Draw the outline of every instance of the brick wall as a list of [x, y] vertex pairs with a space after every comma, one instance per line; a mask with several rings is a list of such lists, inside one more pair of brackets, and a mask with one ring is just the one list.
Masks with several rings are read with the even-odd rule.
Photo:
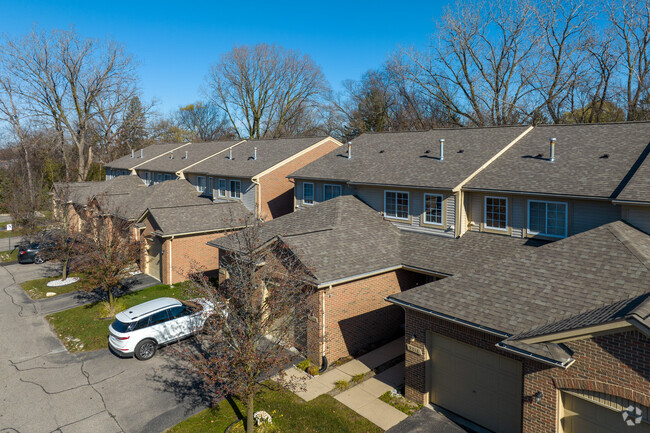
[[[195, 270], [199, 269], [205, 272], [217, 271], [219, 267], [219, 249], [205, 244], [209, 241], [223, 236], [225, 232], [177, 237], [171, 241], [172, 258], [171, 279], [169, 282], [169, 267], [164, 278], [166, 284], [172, 284], [186, 280], [189, 273]], [[163, 254], [164, 260], [167, 261], [170, 259]], [[165, 246], [166, 253], [169, 247]], [[167, 262], [164, 266], [168, 266]]]
[[[374, 344], [399, 337], [403, 333], [404, 314], [402, 309], [385, 301], [385, 297], [413, 287], [421, 280], [421, 276], [408, 271], [398, 270], [335, 286], [325, 291], [324, 298], [325, 322], [325, 336], [323, 340], [325, 345], [325, 352], [330, 362], [349, 355], [354, 355], [370, 347]], [[322, 327], [322, 314], [318, 319]]]
[[[575, 362], [567, 369], [551, 366], [526, 358], [519, 357], [499, 349], [494, 346], [501, 338], [483, 332], [417, 312], [408, 310], [406, 314], [406, 336], [416, 335], [415, 345], [423, 349], [425, 356], [406, 351], [405, 373], [406, 377], [406, 395], [409, 399], [426, 404], [428, 397], [425, 380], [426, 331], [429, 330], [488, 351], [522, 362], [523, 379], [522, 400], [522, 431], [526, 433], [557, 432], [559, 389], [593, 390], [629, 399], [643, 405], [650, 405], [650, 340], [635, 331], [621, 333], [565, 343], [574, 353]], [[541, 403], [534, 402], [533, 394], [541, 390], [544, 395]]]
[[339, 147], [333, 140], [329, 139], [314, 149], [302, 155], [261, 177], [259, 181], [261, 186], [261, 217], [265, 220], [270, 220], [291, 212], [293, 211], [294, 203], [293, 182], [285, 177]]

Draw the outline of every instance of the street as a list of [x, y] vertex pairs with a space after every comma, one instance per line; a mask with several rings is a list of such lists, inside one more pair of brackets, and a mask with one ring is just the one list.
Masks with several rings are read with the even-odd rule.
[[205, 407], [205, 402], [193, 394], [197, 383], [174, 368], [172, 348], [162, 349], [151, 361], [143, 362], [132, 359], [120, 359], [105, 349], [83, 354], [69, 354], [51, 330], [39, 303], [29, 299], [17, 284], [23, 281], [55, 275], [59, 272], [56, 265], [47, 263], [43, 265], [11, 265], [0, 268], [0, 375], [0, 432], [8, 431], [26, 433], [55, 432], [156, 432], [164, 430]]

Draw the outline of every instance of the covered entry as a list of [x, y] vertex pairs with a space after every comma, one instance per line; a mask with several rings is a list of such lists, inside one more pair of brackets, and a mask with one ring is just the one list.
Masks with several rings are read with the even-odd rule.
[[153, 236], [147, 239], [147, 274], [161, 281], [162, 271], [162, 244], [157, 236]]
[[630, 427], [622, 417], [622, 412], [631, 405], [641, 410], [641, 417], [648, 421], [648, 408], [636, 404], [628, 400], [604, 394], [589, 392], [561, 392], [563, 410], [561, 416], [562, 433], [650, 433], [650, 424], [643, 421]]
[[522, 368], [519, 362], [431, 332], [427, 332], [427, 346], [429, 354], [426, 371], [427, 385], [431, 402], [472, 421], [485, 428], [502, 433], [521, 432]]

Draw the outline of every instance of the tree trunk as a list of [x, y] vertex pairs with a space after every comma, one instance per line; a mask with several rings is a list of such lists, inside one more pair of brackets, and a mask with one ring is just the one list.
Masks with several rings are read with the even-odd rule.
[[111, 312], [111, 313], [115, 313], [115, 302], [111, 287], [108, 287], [109, 303], [109, 308]]
[[63, 262], [62, 278], [64, 281], [67, 277], [68, 272], [68, 268], [69, 258], [66, 258]]
[[247, 416], [246, 420], [247, 428], [247, 433], [254, 433], [254, 428], [255, 424], [254, 417], [254, 393], [252, 393], [248, 396], [247, 409]]

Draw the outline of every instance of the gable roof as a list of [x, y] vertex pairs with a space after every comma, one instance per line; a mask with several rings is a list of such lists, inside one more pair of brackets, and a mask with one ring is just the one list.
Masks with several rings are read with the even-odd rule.
[[553, 243], [486, 265], [475, 264], [473, 268], [451, 277], [390, 296], [388, 300], [396, 300], [499, 332], [509, 337], [537, 329], [558, 329], [562, 326], [601, 320], [615, 310], [607, 310], [607, 314], [592, 314], [576, 319], [579, 315], [647, 294], [650, 290], [650, 236], [621, 221], [616, 221]]
[[[287, 159], [325, 140], [330, 140], [334, 143], [339, 144], [335, 139], [327, 136], [320, 137], [268, 139], [262, 140], [250, 140], [242, 143], [233, 148], [232, 152], [233, 160], [229, 159], [229, 152], [225, 152], [210, 158], [188, 169], [186, 173], [193, 173], [219, 176], [251, 178]], [[257, 148], [257, 159], [254, 159], [255, 148]]]
[[[285, 243], [313, 273], [319, 285], [335, 284], [345, 279], [392, 268], [407, 266], [443, 275], [459, 272], [465, 267], [480, 261], [486, 256], [499, 257], [507, 252], [525, 250], [528, 240], [471, 232], [459, 239], [402, 231], [386, 220], [377, 212], [354, 196], [346, 195], [283, 216], [265, 223], [256, 234], [261, 245], [276, 238]], [[229, 250], [237, 250], [236, 234], [207, 242], [213, 246]], [[440, 254], [441, 250], [450, 254]]]
[[207, 232], [229, 229], [244, 226], [248, 218], [252, 215], [240, 201], [228, 202], [196, 204], [181, 206], [149, 208], [140, 219], [145, 217], [148, 212], [159, 228], [158, 232], [163, 236]]
[[[295, 178], [335, 180], [356, 183], [425, 187], [436, 189], [453, 189], [462, 183], [502, 150], [530, 128], [526, 126], [441, 129], [413, 132], [366, 133], [353, 140], [351, 158], [347, 159], [347, 150], [343, 148], [332, 152], [293, 173], [289, 177]], [[444, 157], [442, 162], [439, 158], [439, 139], [444, 139]]]
[[67, 184], [63, 183], [56, 185], [56, 188], [62, 192], [65, 187], [69, 188], [68, 193], [68, 200], [73, 203], [78, 205], [85, 206], [90, 199], [102, 195], [104, 196], [128, 194], [138, 189], [146, 187], [140, 178], [136, 176], [125, 175], [116, 177], [105, 181], [99, 181], [79, 182]]
[[191, 165], [200, 161], [239, 143], [242, 140], [225, 140], [223, 141], [215, 141], [209, 142], [191, 143], [175, 151], [170, 151], [167, 155], [147, 161], [137, 167], [138, 170], [143, 170], [159, 172], [166, 172], [175, 173], [184, 169]]
[[[196, 204], [204, 204], [212, 201], [207, 198], [201, 198], [199, 193], [194, 186], [185, 180], [180, 179], [166, 181], [146, 187], [138, 189], [129, 194], [109, 196], [100, 198], [102, 208], [105, 212], [120, 216], [122, 218], [129, 220], [134, 220], [139, 218], [143, 214], [146, 209], [156, 206], [160, 207], [185, 206]], [[140, 179], [136, 176], [122, 176], [129, 177]]]
[[650, 144], [646, 150], [645, 158], [640, 163], [638, 168], [621, 192], [616, 198], [616, 201], [650, 204]]
[[[117, 169], [129, 170], [134, 167], [150, 160], [161, 156], [176, 149], [181, 148], [188, 143], [168, 143], [164, 144], [154, 144], [138, 150], [134, 152], [134, 158], [129, 154], [103, 165], [108, 168]], [[142, 152], [142, 159], [140, 156]]]
[[[483, 171], [465, 185], [465, 189], [470, 190], [474, 189], [526, 193], [579, 196], [601, 198], [616, 198], [627, 181], [628, 174], [650, 145], [650, 122], [630, 122], [628, 123], [552, 125], [541, 125], [536, 127]], [[557, 138], [554, 162], [549, 161], [550, 138]], [[648, 183], [644, 180], [639, 180], [641, 186]]]

